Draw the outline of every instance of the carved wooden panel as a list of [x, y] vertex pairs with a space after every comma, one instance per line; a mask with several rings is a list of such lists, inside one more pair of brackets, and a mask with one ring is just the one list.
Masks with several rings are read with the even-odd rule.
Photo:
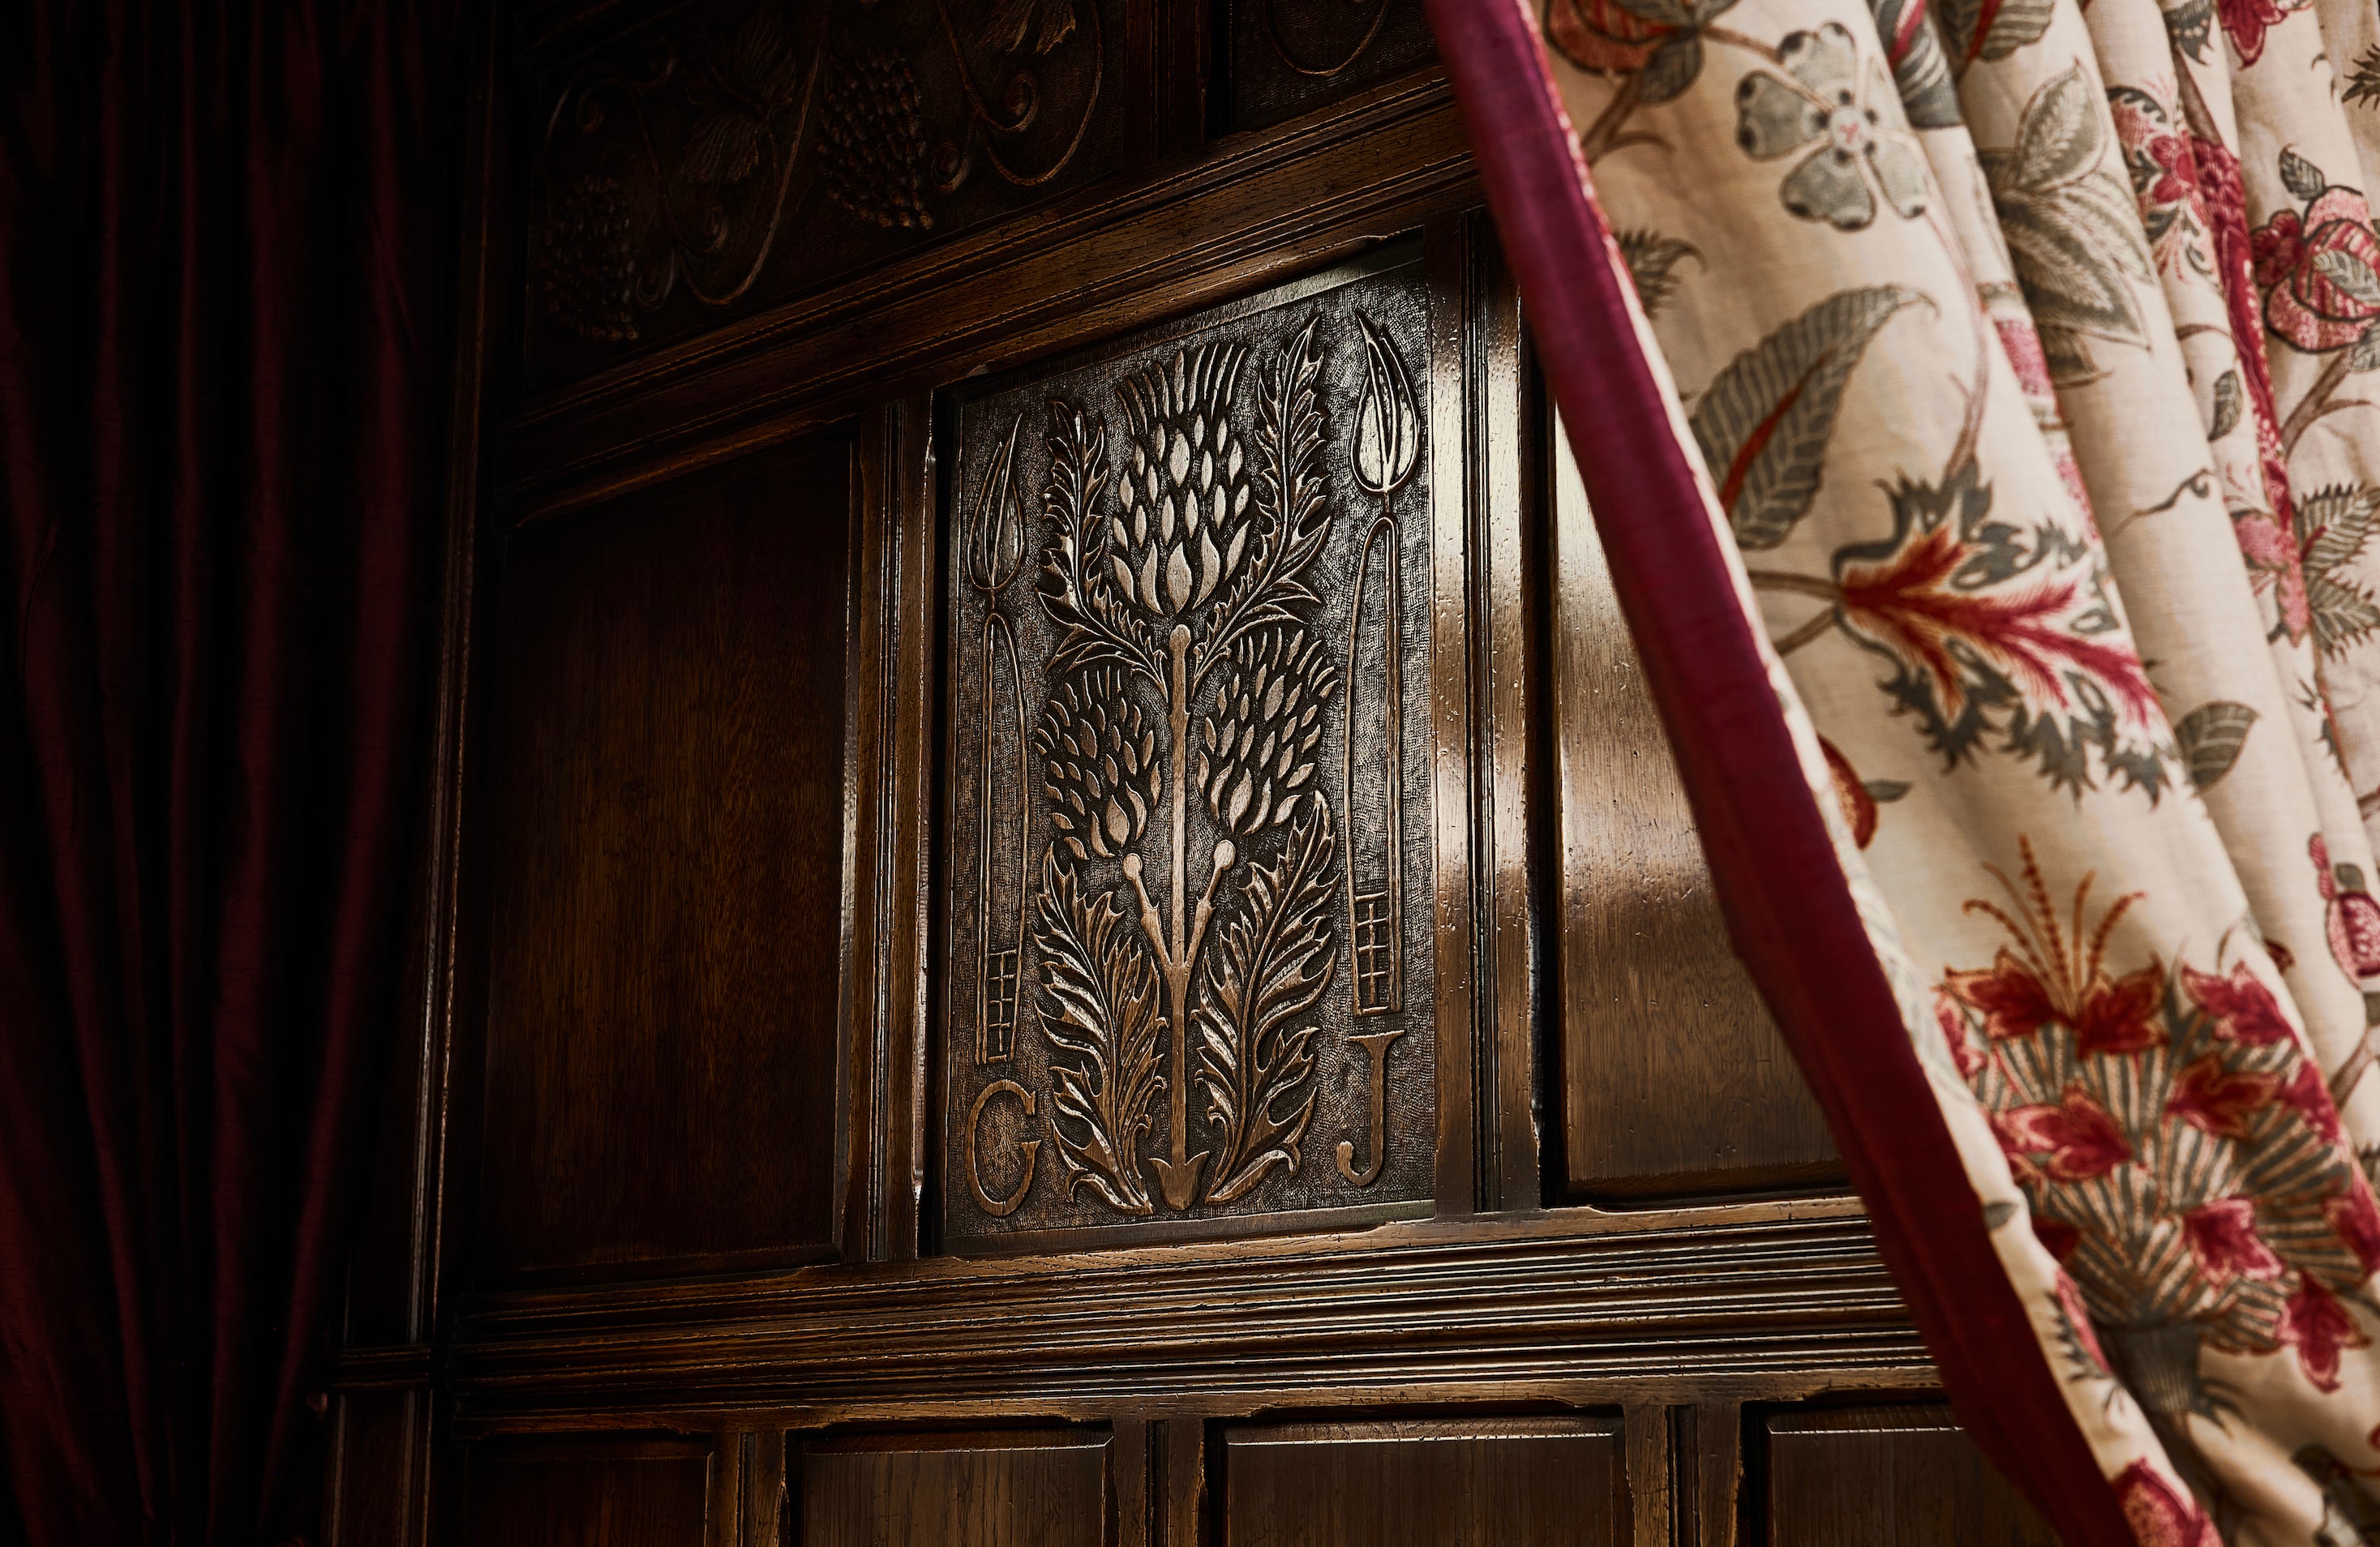
[[950, 545], [949, 920], [944, 971], [944, 1235], [953, 1242], [1025, 1231], [1390, 1204], [1430, 1197], [1435, 1130], [1428, 683], [1430, 542], [1427, 295], [1417, 262], [1400, 260], [1335, 273], [1116, 347], [1094, 360], [966, 394], [954, 408], [955, 455], [943, 489]]
[[1433, 58], [1434, 47], [1421, 0], [1216, 0], [1224, 13], [1230, 120], [1234, 128], [1254, 128], [1274, 124], [1354, 91], [1414, 70]]
[[1017, 209], [1117, 168], [1151, 109], [1124, 91], [1123, 0], [893, 0], [793, 6], [779, 0], [698, 0], [547, 73], [540, 81], [528, 212], [529, 356], [532, 385], [566, 380]]
[[711, 1448], [705, 1440], [574, 1437], [545, 1440], [484, 1442], [470, 1448], [466, 1467], [461, 1537], [467, 1547], [710, 1547], [705, 1537]]
[[1826, 1124], [1751, 982], [1733, 955], [1668, 743], [1639, 668], [1567, 442], [1555, 432], [1554, 711], [1560, 758], [1561, 1013], [1564, 1144], [1570, 1187], [1587, 1197], [1629, 1198], [1820, 1184], [1840, 1176]]
[[797, 1260], [833, 1252], [842, 896], [844, 653], [851, 454], [847, 441], [823, 438], [625, 500], [578, 525], [516, 537], [505, 557], [498, 603], [483, 859], [491, 887], [485, 1115], [478, 1233], [484, 1274], [638, 1272]]
[[1844, 1543], [1972, 1543], [1978, 1547], [2056, 1547], [2058, 1539], [1996, 1471], [1943, 1406], [1907, 1406], [1774, 1412], [1766, 1420], [1766, 1536], [1769, 1547], [1838, 1547]]
[[804, 1547], [1100, 1547], [1114, 1540], [1114, 1444], [1105, 1431], [1058, 1430], [936, 1434], [865, 1435], [810, 1440], [800, 1446], [797, 1541]]
[[1445, 1420], [1302, 1424], [1227, 1431], [1222, 1480], [1223, 1547], [1593, 1547], [1630, 1541], [1624, 1449], [1619, 1421], [1610, 1419], [1483, 1418]]

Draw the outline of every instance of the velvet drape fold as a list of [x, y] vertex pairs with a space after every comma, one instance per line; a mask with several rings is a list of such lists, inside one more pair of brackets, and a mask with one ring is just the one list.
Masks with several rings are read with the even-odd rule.
[[465, 11], [454, 3], [42, 3], [0, 8], [0, 1532], [39, 1547], [310, 1541], [319, 1424], [304, 1399], [330, 1309], [370, 1081], [383, 1065], [397, 997], [411, 821], [421, 784], [465, 102]]

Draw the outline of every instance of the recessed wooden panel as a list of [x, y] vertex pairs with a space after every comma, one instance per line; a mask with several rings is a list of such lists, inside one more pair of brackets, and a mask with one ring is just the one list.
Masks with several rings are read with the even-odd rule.
[[1432, 1196], [1435, 1121], [1430, 575], [1433, 535], [1427, 287], [1409, 248], [1123, 344], [1087, 362], [972, 392], [956, 405], [948, 505], [952, 726], [944, 1025], [944, 1237], [953, 1242], [1065, 1227], [1243, 1221], [1253, 1215], [1417, 1203]]
[[799, 1479], [800, 1547], [1102, 1547], [1115, 1540], [1111, 1435], [1096, 1431], [992, 1432], [970, 1434], [856, 1436], [810, 1441], [802, 1446]]
[[580, 525], [516, 538], [505, 560], [500, 597], [489, 804], [481, 821], [492, 893], [480, 1260], [490, 1274], [788, 1261], [832, 1251], [835, 1166], [849, 447], [822, 440], [635, 498]]
[[1589, 1198], [1669, 1196], [1823, 1183], [1840, 1175], [1826, 1124], [1748, 977], [1733, 955], [1678, 774], [1620, 609], [1570, 448], [1556, 428], [1553, 703], [1560, 785], [1562, 1082], [1566, 1163], [1572, 1190]]
[[1421, 0], [1217, 0], [1225, 20], [1230, 121], [1236, 129], [1269, 126], [1357, 90], [1418, 68], [1435, 56], [1433, 43]]
[[1866, 1408], [1770, 1414], [1767, 1420], [1767, 1536], [1768, 1547], [1928, 1547], [1939, 1542], [1975, 1547], [2057, 1547], [2058, 1538], [1998, 1474], [1942, 1406]]
[[1485, 1419], [1473, 1420], [1314, 1424], [1232, 1430], [1226, 1434], [1222, 1490], [1225, 1547], [1599, 1547], [1629, 1541], [1624, 1444], [1616, 1420]]
[[547, 72], [539, 84], [527, 238], [528, 356], [534, 382], [560, 381], [755, 310], [827, 280], [1024, 207], [1117, 168], [1149, 134], [1150, 91], [1132, 90], [1123, 0], [1007, 0], [957, 10], [942, 0], [886, 0], [865, 6], [784, 6], [778, 0], [698, 0]]
[[523, 1442], [488, 1441], [473, 1447], [468, 1459], [461, 1540], [468, 1547], [705, 1547], [710, 1452], [706, 1442], [589, 1437]]

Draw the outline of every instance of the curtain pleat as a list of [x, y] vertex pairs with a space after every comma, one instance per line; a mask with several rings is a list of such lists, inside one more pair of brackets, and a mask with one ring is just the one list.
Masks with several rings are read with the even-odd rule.
[[[1874, 1053], [1874, 1005], [1829, 1016], [1761, 965], [1780, 945], [1731, 912], [1737, 939], [1837, 1132], [1890, 1261], [1971, 1428], [2071, 1541], [2107, 1540], [2108, 1503], [2140, 1542], [2326, 1542], [2380, 1539], [2380, 1215], [2366, 1171], [2380, 1156], [2380, 1082], [2367, 1079], [2380, 934], [2368, 824], [2380, 781], [2380, 556], [2366, 540], [2380, 510], [2380, 249], [2362, 194], [2380, 130], [2380, 30], [2367, 0], [2290, 10], [2271, 0], [1551, 0], [1536, 13], [1487, 0], [1434, 0], [1433, 15], [1607, 547], [1664, 555], [1700, 525], [1726, 533], [1730, 575], [1703, 578], [1706, 608], [1725, 589], [1773, 655], [1777, 719], [1809, 745], [1769, 763], [1771, 786], [1813, 788], [1831, 808], [1832, 871], [1800, 878], [1850, 898], [1914, 1052], [1964, 1206], [1912, 1213], [1896, 1178], [1876, 1174], [1876, 1090], [1904, 1079]], [[1663, 370], [1652, 375], [1703, 510], [1658, 509], [1593, 420], [1611, 414], [1614, 338], [1568, 324], [1569, 293], [1609, 268], [1626, 272]], [[2032, 1332], [2011, 1364], [1977, 1364], [1961, 1328], [1990, 1310], [1954, 1271], [1983, 1232]], [[1660, 619], [1677, 590], [1630, 613], [1682, 765], [1718, 754], [1657, 661], [1704, 647]], [[1688, 780], [1722, 894], [1773, 887], [1767, 861], [1725, 840], [1736, 794]], [[1563, 219], [1553, 153], [1610, 220], [1612, 242]], [[1808, 915], [1786, 917], [1787, 951], [1843, 948]], [[2067, 1421], [2044, 1421], [2037, 1376], [2049, 1381]], [[1523, 112], [1529, 90], [1558, 98], [1567, 115]], [[2074, 1466], [2105, 1480], [2076, 1499]]]

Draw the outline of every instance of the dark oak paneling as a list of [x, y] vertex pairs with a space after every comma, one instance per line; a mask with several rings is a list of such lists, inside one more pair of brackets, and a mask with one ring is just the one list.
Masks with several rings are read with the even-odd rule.
[[1271, 125], [1359, 89], [1418, 68], [1434, 56], [1434, 43], [1419, 0], [1217, 0], [1224, 23], [1230, 127], [1244, 129]]
[[1766, 1547], [1931, 1547], [1938, 1542], [1980, 1547], [2057, 1547], [2058, 1541], [1957, 1426], [1947, 1407], [1913, 1406], [1772, 1413], [1766, 1418], [1767, 1522]]
[[794, 1259], [828, 1253], [834, 1244], [839, 963], [842, 907], [844, 647], [851, 451], [829, 438], [624, 502], [582, 525], [517, 538], [504, 563], [485, 834], [492, 897], [480, 1263], [484, 1274]]
[[1624, 1447], [1617, 1420], [1482, 1417], [1475, 1420], [1307, 1424], [1229, 1431], [1223, 1448], [1223, 1547], [1600, 1547], [1630, 1541]]
[[1557, 427], [1553, 504], [1555, 562], [1553, 706], [1560, 782], [1561, 1083], [1566, 1159], [1571, 1190], [1588, 1198], [1626, 1198], [1809, 1185], [1840, 1176], [1825, 1122], [1730, 946], [1670, 753], [1620, 610], [1574, 465]]
[[1114, 1481], [1111, 1469], [1111, 1436], [1097, 1431], [1020, 1431], [959, 1434], [855, 1436], [810, 1441], [801, 1445], [797, 1541], [804, 1547], [1101, 1547], [1115, 1541]]
[[488, 1443], [473, 1447], [467, 1465], [464, 1547], [712, 1547], [706, 1541], [710, 1449], [705, 1441], [589, 1438]]

